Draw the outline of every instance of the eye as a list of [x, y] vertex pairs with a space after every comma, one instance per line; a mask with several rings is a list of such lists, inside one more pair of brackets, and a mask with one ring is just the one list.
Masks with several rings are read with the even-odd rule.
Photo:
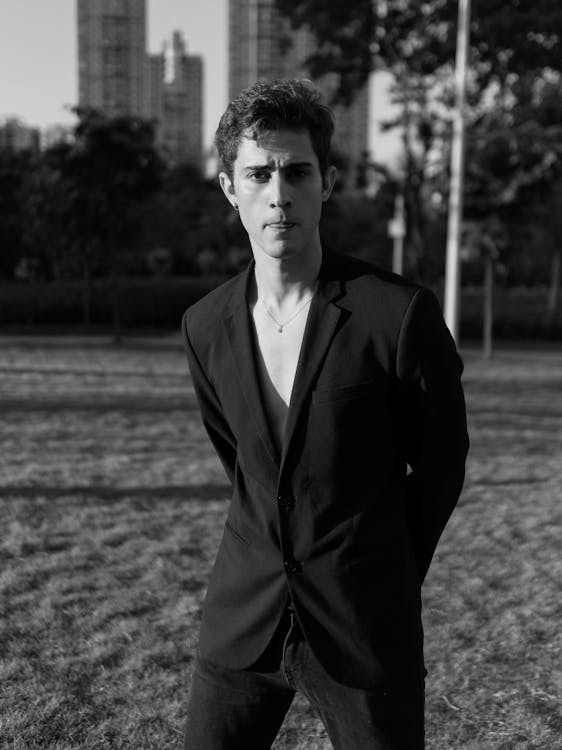
[[289, 179], [297, 180], [307, 178], [311, 173], [309, 168], [303, 167], [295, 167], [290, 170], [288, 175]]
[[264, 182], [268, 180], [270, 175], [268, 171], [262, 170], [258, 170], [248, 173], [248, 177], [253, 181], [260, 182]]

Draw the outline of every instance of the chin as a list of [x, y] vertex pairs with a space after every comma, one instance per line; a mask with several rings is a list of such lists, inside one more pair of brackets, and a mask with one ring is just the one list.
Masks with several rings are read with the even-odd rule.
[[285, 245], [278, 245], [264, 249], [265, 254], [273, 258], [280, 259], [287, 259], [292, 258], [299, 255], [299, 250], [293, 246]]

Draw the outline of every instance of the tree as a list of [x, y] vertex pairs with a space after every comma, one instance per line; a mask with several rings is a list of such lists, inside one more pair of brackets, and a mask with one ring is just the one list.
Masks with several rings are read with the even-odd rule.
[[556, 312], [560, 303], [560, 289], [562, 278], [562, 213], [559, 209], [562, 205], [562, 175], [559, 174], [556, 179], [539, 189], [528, 205], [526, 219], [536, 235], [536, 245], [550, 255], [549, 272], [549, 290], [546, 313], [548, 327], [553, 325]]
[[18, 262], [22, 262], [26, 252], [23, 238], [25, 223], [23, 204], [27, 181], [35, 166], [36, 156], [28, 151], [15, 152], [7, 149], [1, 149], [0, 157], [0, 277], [13, 278], [14, 270]]
[[[491, 355], [493, 281], [496, 269], [509, 263], [525, 226], [539, 217], [538, 205], [546, 203], [554, 207], [552, 201], [562, 177], [562, 108], [555, 93], [559, 86], [553, 82], [538, 81], [528, 74], [517, 80], [517, 96], [511, 99], [499, 91], [486, 112], [475, 120], [468, 134], [465, 197], [465, 248], [471, 257], [480, 259], [484, 268], [484, 351], [487, 356]], [[552, 231], [552, 238], [560, 235], [560, 225], [544, 216], [544, 220]], [[535, 243], [538, 253], [551, 252], [553, 243]], [[551, 292], [549, 313], [553, 316], [556, 303], [555, 294]], [[555, 242], [555, 258], [559, 258], [560, 248]], [[554, 263], [554, 277], [557, 291], [558, 281]]]
[[530, 154], [525, 163], [524, 179], [519, 181], [519, 191], [525, 224], [538, 226], [541, 236], [539, 246], [550, 255], [550, 289], [547, 312], [549, 324], [553, 321], [559, 298], [560, 280], [560, 271], [562, 263], [562, 218], [560, 212], [562, 197], [562, 103], [560, 95], [562, 84], [562, 75], [551, 74], [545, 79], [537, 79], [522, 76], [519, 83], [522, 91], [517, 100], [516, 117], [526, 125], [526, 145]]
[[[413, 2], [409, 0], [360, 0], [354, 3], [336, 0], [328, 5], [322, 0], [276, 0], [279, 10], [290, 19], [294, 28], [307, 26], [317, 38], [318, 50], [305, 62], [313, 79], [334, 72], [340, 76], [333, 102], [349, 103], [373, 70], [384, 69], [392, 73], [394, 81], [392, 96], [399, 109], [398, 116], [385, 124], [387, 128], [401, 127], [404, 152], [401, 168], [408, 226], [407, 242], [411, 268], [416, 269], [428, 251], [427, 234], [431, 224], [431, 208], [428, 198], [434, 191], [431, 184], [448, 172], [449, 113], [453, 102], [452, 78], [455, 50], [457, 4], [444, 0]], [[470, 75], [468, 91], [469, 125], [479, 125], [479, 137], [496, 139], [491, 118], [486, 119], [491, 100], [495, 109], [500, 101], [504, 110], [525, 97], [529, 80], [558, 80], [562, 69], [559, 42], [562, 37], [562, 7], [559, 0], [472, 0], [470, 39]], [[500, 189], [514, 189], [515, 177]], [[535, 179], [523, 168], [524, 179]]]
[[507, 228], [504, 222], [495, 214], [489, 214], [485, 218], [464, 222], [463, 233], [463, 252], [465, 259], [476, 258], [483, 264], [484, 271], [483, 296], [483, 353], [486, 358], [492, 357], [493, 341], [493, 325], [494, 311], [493, 306], [495, 269], [499, 264], [507, 245]]
[[77, 109], [78, 122], [74, 131], [74, 142], [58, 144], [45, 153], [28, 200], [29, 228], [36, 241], [48, 239], [56, 262], [77, 263], [81, 265], [84, 284], [86, 310], [92, 268], [96, 263], [113, 281], [112, 288], [113, 320], [116, 339], [120, 338], [119, 276], [134, 266], [134, 247], [139, 234], [145, 201], [159, 186], [164, 165], [154, 145], [154, 129], [151, 123], [140, 118], [125, 116], [110, 118], [91, 110]]
[[[316, 37], [318, 48], [308, 59], [307, 65], [312, 77], [317, 78], [328, 72], [339, 73], [340, 84], [335, 96], [338, 101], [349, 102], [355, 92], [362, 88], [373, 70], [383, 68], [399, 75], [404, 71], [409, 78], [434, 75], [442, 68], [451, 69], [454, 59], [457, 6], [448, 0], [425, 0], [418, 2], [407, 0], [333, 0], [328, 4], [321, 0], [275, 0], [279, 11], [289, 19], [294, 28], [307, 26]], [[557, 0], [472, 0], [470, 37], [471, 47], [470, 55], [476, 90], [484, 91], [492, 82], [499, 83], [532, 71], [552, 70], [562, 72], [562, 58], [559, 53], [559, 42], [562, 35], [562, 7]]]
[[231, 211], [216, 180], [205, 179], [197, 168], [187, 163], [174, 165], [164, 176], [160, 189], [152, 197], [143, 222], [143, 245], [147, 250], [159, 246], [169, 249], [174, 259], [174, 271], [181, 273], [192, 273], [198, 271], [198, 256], [204, 251], [214, 256], [217, 262], [226, 263], [227, 248], [226, 235], [226, 217]]

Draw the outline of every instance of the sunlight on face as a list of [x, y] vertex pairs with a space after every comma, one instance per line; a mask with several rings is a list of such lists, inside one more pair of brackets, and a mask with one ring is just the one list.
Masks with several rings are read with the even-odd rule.
[[278, 130], [262, 134], [256, 139], [246, 137], [242, 139], [234, 165], [232, 181], [224, 172], [220, 176], [221, 186], [230, 202], [238, 207], [240, 218], [249, 236], [254, 256], [263, 253], [274, 258], [282, 259], [320, 251], [320, 242], [318, 228], [322, 204], [329, 198], [335, 179], [335, 168], [330, 167], [323, 180], [317, 158], [307, 131]]

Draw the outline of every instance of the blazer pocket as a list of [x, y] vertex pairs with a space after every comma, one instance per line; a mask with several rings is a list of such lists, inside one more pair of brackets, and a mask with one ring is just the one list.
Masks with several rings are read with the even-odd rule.
[[382, 393], [386, 390], [385, 378], [375, 378], [356, 384], [336, 388], [318, 389], [312, 392], [312, 403], [317, 404], [362, 398], [374, 395], [379, 388]]
[[226, 520], [225, 525], [225, 529], [229, 531], [232, 536], [237, 540], [247, 546], [250, 546], [250, 542], [244, 537], [232, 526], [228, 520]]

